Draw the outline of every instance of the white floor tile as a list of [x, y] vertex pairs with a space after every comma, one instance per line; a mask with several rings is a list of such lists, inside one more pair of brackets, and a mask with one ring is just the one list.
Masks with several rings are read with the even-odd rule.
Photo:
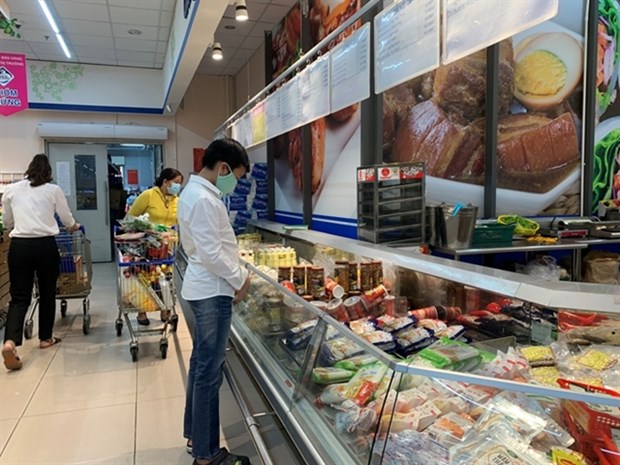
[[[0, 456], [2, 452], [15, 428], [19, 420], [15, 417], [14, 419], [0, 420]], [[5, 462], [0, 461], [1, 464]]]
[[182, 435], [183, 429], [184, 397], [174, 397], [166, 399], [143, 401], [139, 402], [137, 412], [136, 445], [136, 465], [164, 465], [173, 464], [186, 465], [192, 462], [185, 448], [185, 440]]
[[[138, 402], [184, 396], [186, 389], [187, 372], [189, 361], [182, 358], [184, 354], [176, 351], [171, 347], [168, 353], [167, 359], [155, 358], [148, 351], [146, 356], [141, 355], [138, 361], [137, 388]], [[154, 347], [150, 345], [147, 347], [154, 352]]]
[[129, 403], [134, 404], [136, 399], [136, 389], [137, 375], [136, 370], [118, 370], [109, 372], [86, 374], [81, 374], [77, 376], [45, 376], [23, 416], [34, 416], [38, 415], [120, 405]]
[[19, 371], [0, 374], [0, 420], [15, 419], [20, 418], [31, 400], [41, 380], [41, 373], [37, 374], [29, 374]]
[[23, 418], [17, 426], [0, 459], [2, 465], [31, 465], [35, 464], [58, 465], [96, 464], [115, 465], [133, 465], [134, 443], [135, 405], [120, 405], [111, 407], [60, 413], [49, 415]]

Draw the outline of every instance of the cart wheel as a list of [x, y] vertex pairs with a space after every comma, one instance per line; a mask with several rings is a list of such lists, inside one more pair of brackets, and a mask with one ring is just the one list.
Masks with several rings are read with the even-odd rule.
[[87, 298], [88, 299], [84, 299], [83, 304], [83, 313], [84, 315], [88, 315], [89, 313], [89, 307], [90, 307], [89, 303], [89, 299]]
[[162, 359], [166, 359], [167, 357], [168, 344], [167, 339], [166, 341], [162, 341], [160, 344], [160, 350]]
[[175, 332], [177, 331], [178, 323], [178, 316], [176, 315], [172, 315], [169, 321], [169, 323], [171, 327], [171, 331]]
[[138, 358], [138, 347], [136, 346], [130, 346], [130, 351], [132, 359], [132, 362], [137, 362]]
[[123, 322], [121, 319], [117, 319], [115, 323], [116, 331], [118, 337], [122, 336]]
[[33, 327], [34, 325], [32, 320], [30, 320], [25, 323], [24, 332], [24, 338], [28, 340], [32, 338], [33, 334]]
[[67, 301], [63, 299], [61, 302], [60, 309], [61, 317], [64, 318], [66, 317], [67, 311]]
[[86, 314], [83, 319], [83, 333], [84, 335], [88, 335], [90, 331], [90, 324], [91, 318], [90, 320], [90, 315]]

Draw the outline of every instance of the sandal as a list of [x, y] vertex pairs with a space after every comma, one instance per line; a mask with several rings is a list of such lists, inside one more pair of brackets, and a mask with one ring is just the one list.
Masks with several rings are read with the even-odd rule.
[[150, 325], [150, 321], [148, 317], [147, 317], [145, 313], [139, 313], [137, 317], [137, 322], [139, 325], [146, 326]]
[[[249, 458], [245, 456], [239, 456], [231, 453], [225, 448], [221, 448], [220, 451], [213, 459], [208, 465], [251, 465]], [[194, 458], [193, 465], [198, 465], [197, 461]]]
[[186, 445], [186, 449], [187, 453], [191, 455], [193, 451], [192, 443], [191, 439], [188, 439]]
[[162, 322], [166, 322], [169, 319], [171, 312], [170, 310], [162, 310], [160, 313], [160, 318]]
[[7, 344], [4, 344], [2, 351], [2, 355], [4, 362], [5, 367], [10, 371], [22, 369], [23, 363], [17, 354], [17, 352], [14, 344], [11, 344], [11, 347], [7, 347]]
[[51, 338], [46, 340], [41, 340], [40, 342], [40, 346], [38, 346], [42, 349], [45, 349], [53, 346], [61, 342], [60, 338], [54, 336], [54, 337]]

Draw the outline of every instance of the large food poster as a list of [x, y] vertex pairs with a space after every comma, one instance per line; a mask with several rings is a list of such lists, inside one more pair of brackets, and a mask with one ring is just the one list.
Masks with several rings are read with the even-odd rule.
[[620, 101], [617, 96], [620, 85], [618, 78], [620, 67], [620, 3], [615, 0], [598, 0], [597, 56], [596, 79], [596, 113], [597, 125], [595, 131], [595, 143], [593, 153], [593, 179], [591, 212], [597, 213], [600, 201], [616, 200], [620, 204]]
[[[497, 214], [513, 213], [530, 216], [543, 215], [578, 214], [580, 209], [582, 98], [584, 51], [585, 2], [581, 0], [561, 1], [557, 17], [500, 42], [499, 77], [499, 109], [497, 160], [498, 179], [497, 200]], [[482, 213], [484, 204], [484, 187], [486, 64], [486, 50], [481, 50], [392, 89], [384, 93], [384, 161], [413, 161], [426, 163], [427, 177], [427, 204], [448, 203], [473, 203]]]
[[[313, 217], [313, 229], [349, 236], [356, 237], [357, 216], [355, 171], [360, 162], [360, 104], [354, 104], [326, 117], [310, 122], [312, 168], [310, 176], [311, 182]], [[276, 186], [276, 221], [291, 223], [302, 221], [303, 203], [303, 172], [302, 127], [274, 139]], [[308, 11], [312, 44], [316, 44], [333, 31], [360, 8], [360, 0], [310, 0]], [[331, 49], [353, 32], [361, 24], [355, 24], [326, 47]], [[282, 71], [276, 67], [286, 60], [274, 58], [275, 75]], [[279, 50], [285, 50], [282, 39]], [[284, 30], [288, 21], [283, 20]]]
[[[312, 155], [313, 159], [312, 182], [313, 204], [313, 229], [340, 235], [357, 238], [357, 217], [356, 168], [360, 165], [361, 149], [361, 129], [360, 124], [361, 104], [354, 103], [312, 124]], [[360, 9], [361, 0], [310, 0], [310, 20], [312, 43], [317, 44], [346, 20]], [[361, 27], [361, 22], [357, 22], [327, 46], [331, 50]]]

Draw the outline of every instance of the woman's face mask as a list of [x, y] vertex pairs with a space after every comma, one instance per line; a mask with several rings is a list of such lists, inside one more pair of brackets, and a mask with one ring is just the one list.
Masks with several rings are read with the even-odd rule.
[[233, 192], [237, 184], [237, 179], [229, 165], [224, 163], [224, 164], [228, 169], [229, 173], [225, 175], [218, 175], [216, 182], [216, 187], [225, 195], [229, 194]]
[[173, 182], [173, 183], [170, 184], [168, 188], [168, 193], [171, 195], [178, 195], [181, 189], [181, 185], [182, 184]]

